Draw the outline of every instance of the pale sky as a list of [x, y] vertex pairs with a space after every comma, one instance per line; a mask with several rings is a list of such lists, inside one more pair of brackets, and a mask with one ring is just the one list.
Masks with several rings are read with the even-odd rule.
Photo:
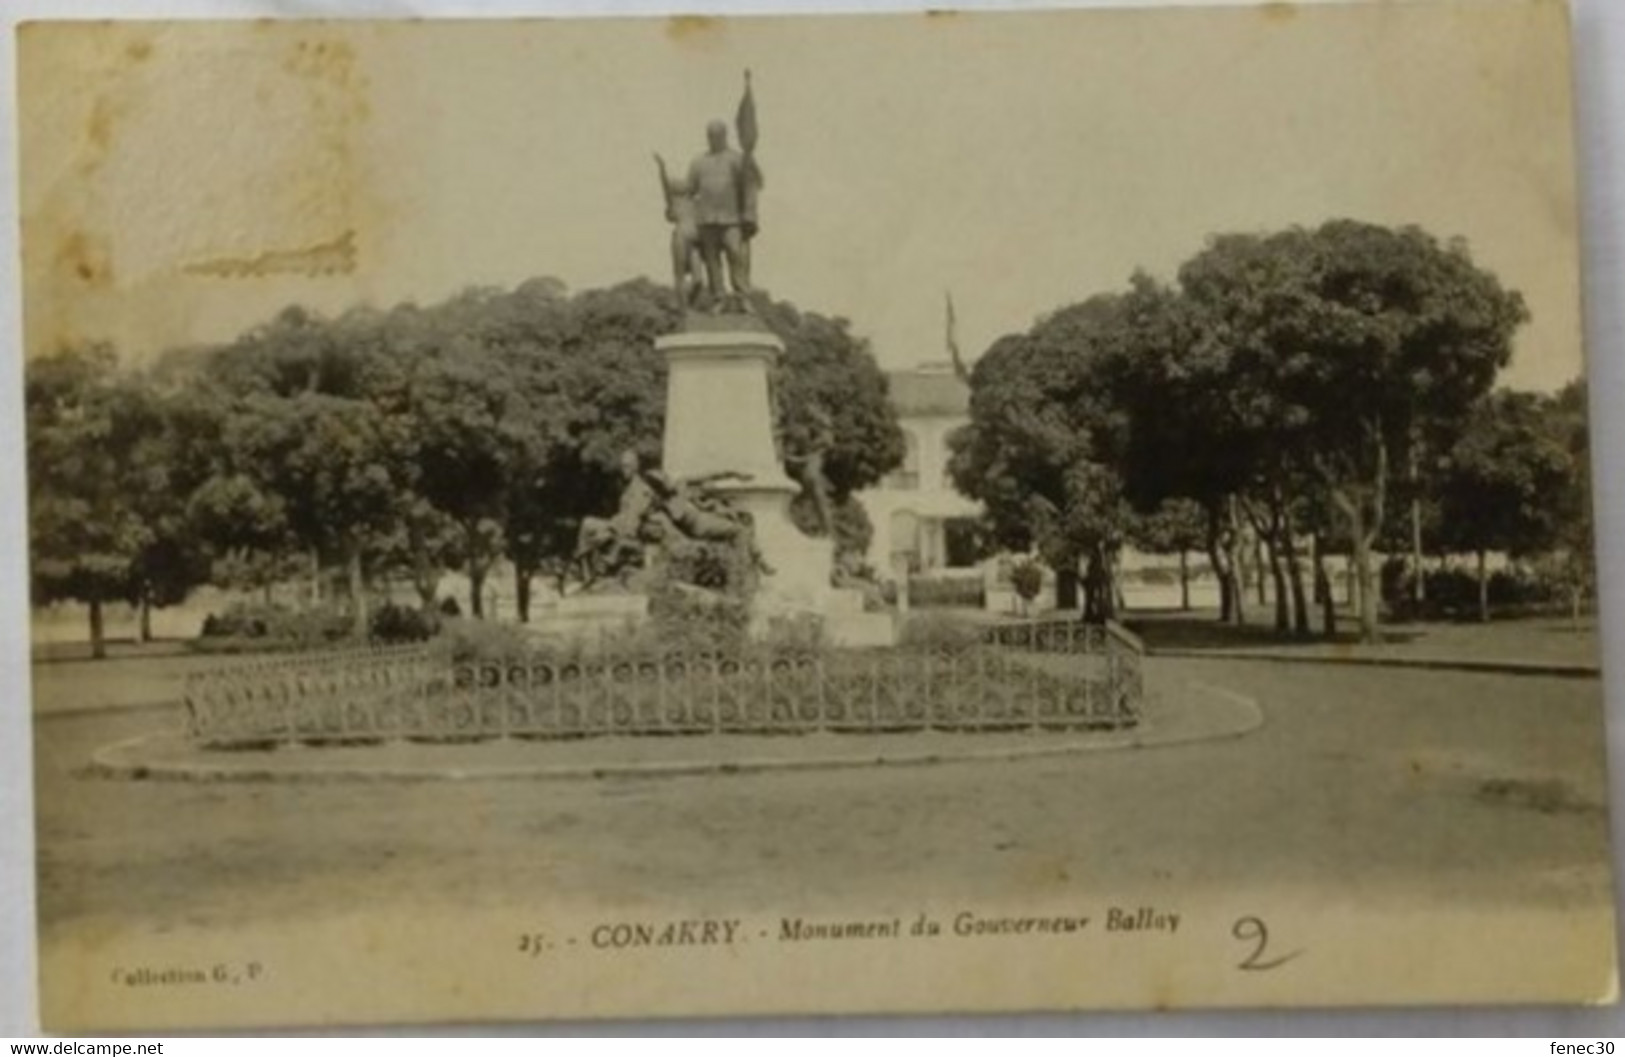
[[805, 308], [847, 316], [889, 369], [943, 357], [942, 292], [953, 290], [967, 354], [1058, 306], [1122, 286], [1137, 266], [1165, 278], [1214, 231], [1261, 231], [1340, 215], [1466, 237], [1477, 260], [1527, 297], [1535, 321], [1521, 332], [1508, 384], [1552, 388], [1581, 371], [1576, 220], [1566, 22], [1557, 2], [809, 18], [431, 23], [28, 27], [20, 44], [26, 340], [32, 355], [64, 339], [107, 337], [133, 357], [175, 344], [225, 339], [295, 301], [333, 312], [356, 302], [434, 301], [469, 284], [513, 285], [535, 275], [557, 276], [575, 290], [640, 275], [667, 280], [667, 232], [650, 154], [659, 150], [679, 169], [702, 147], [705, 121], [734, 115], [744, 67], [754, 72], [766, 182], [754, 259], [760, 284]]

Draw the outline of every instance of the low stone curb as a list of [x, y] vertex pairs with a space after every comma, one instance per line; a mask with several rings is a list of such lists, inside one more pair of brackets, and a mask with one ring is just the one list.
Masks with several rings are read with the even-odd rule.
[[1371, 655], [1333, 656], [1322, 654], [1294, 654], [1269, 651], [1239, 650], [1212, 650], [1181, 648], [1148, 648], [1147, 657], [1205, 660], [1236, 660], [1307, 664], [1320, 664], [1458, 671], [1569, 678], [1601, 678], [1601, 665], [1414, 657], [1390, 657]]
[[[340, 750], [304, 749], [279, 757], [193, 749], [177, 731], [150, 734], [110, 744], [92, 754], [90, 772], [106, 777], [192, 781], [295, 782], [583, 779], [621, 777], [664, 777], [791, 770], [920, 765], [1038, 758], [1123, 749], [1146, 749], [1238, 737], [1262, 726], [1264, 714], [1254, 700], [1216, 687], [1191, 683], [1181, 698], [1200, 697], [1201, 701], [1181, 701], [1134, 730], [1086, 735], [1041, 735], [1043, 743], [975, 748], [976, 734], [835, 735], [854, 739], [850, 752], [816, 754], [746, 755], [730, 759], [615, 760], [598, 753], [598, 759], [448, 765], [433, 746], [422, 747], [423, 761], [404, 766], [390, 761], [368, 767], [363, 760], [347, 760], [336, 766], [315, 765], [321, 753]], [[777, 738], [787, 751], [806, 746], [796, 737]], [[572, 747], [601, 748], [615, 743], [607, 740], [572, 743]], [[964, 740], [964, 752], [943, 743]]]

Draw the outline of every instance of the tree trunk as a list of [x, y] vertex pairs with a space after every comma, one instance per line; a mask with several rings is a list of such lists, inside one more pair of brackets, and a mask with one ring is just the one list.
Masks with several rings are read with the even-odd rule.
[[470, 612], [472, 617], [476, 619], [484, 619], [483, 592], [486, 574], [486, 569], [477, 563], [469, 562], [468, 573], [470, 585]]
[[1323, 634], [1328, 638], [1334, 638], [1337, 632], [1336, 603], [1332, 585], [1326, 569], [1323, 543], [1318, 532], [1312, 538], [1312, 558], [1315, 593], [1322, 606], [1322, 622]]
[[1292, 625], [1284, 572], [1277, 543], [1272, 537], [1265, 540], [1265, 545], [1274, 596], [1274, 619], [1276, 631], [1287, 633]]
[[151, 617], [152, 607], [150, 595], [143, 591], [139, 601], [139, 641], [144, 644], [152, 642], [152, 624]]
[[420, 548], [414, 548], [412, 581], [414, 588], [418, 595], [421, 608], [427, 612], [435, 607], [437, 600], [440, 573]]
[[1188, 556], [1188, 552], [1182, 548], [1179, 553], [1180, 586], [1181, 596], [1181, 611], [1188, 613], [1191, 609]]
[[1232, 581], [1233, 610], [1230, 621], [1237, 626], [1246, 625], [1246, 604], [1242, 554], [1244, 550], [1236, 498], [1231, 496], [1228, 505], [1226, 534], [1224, 538]]
[[1371, 518], [1364, 548], [1364, 561], [1362, 567], [1362, 636], [1365, 642], [1375, 644], [1380, 642], [1381, 598], [1380, 588], [1373, 562], [1373, 546], [1385, 522], [1387, 486], [1389, 473], [1387, 448], [1379, 428], [1373, 439], [1376, 469], [1371, 485]]
[[1424, 557], [1422, 536], [1420, 502], [1420, 498], [1413, 498], [1411, 505], [1412, 533], [1412, 559], [1413, 573], [1412, 596], [1419, 618], [1426, 601], [1425, 575], [1423, 564]]
[[1376, 569], [1371, 568], [1371, 537], [1363, 532], [1354, 555], [1354, 571], [1355, 581], [1360, 591], [1360, 640], [1374, 646], [1383, 640], [1380, 611], [1381, 593], [1376, 586]]
[[369, 632], [369, 623], [360, 547], [356, 545], [351, 548], [346, 560], [346, 579], [352, 617], [352, 632], [358, 639], [365, 639]]
[[1265, 574], [1266, 564], [1264, 537], [1255, 530], [1252, 542], [1251, 568], [1254, 580], [1254, 586], [1257, 602], [1260, 607], [1265, 606], [1268, 602]]
[[1115, 615], [1113, 583], [1108, 560], [1099, 547], [1091, 549], [1087, 563], [1084, 584], [1084, 618], [1086, 622], [1101, 623], [1113, 619]]
[[92, 598], [89, 602], [89, 623], [91, 654], [93, 659], [105, 659], [107, 653], [106, 649], [103, 604], [100, 598]]
[[1478, 597], [1478, 606], [1479, 620], [1487, 623], [1490, 619], [1489, 594], [1488, 586], [1489, 580], [1487, 568], [1487, 557], [1485, 549], [1479, 548], [1476, 553], [1477, 563]]
[[1108, 618], [1114, 619], [1127, 609], [1126, 597], [1123, 587], [1117, 556], [1113, 554], [1108, 554], [1105, 559], [1105, 567], [1110, 590], [1111, 606]]
[[1293, 631], [1299, 637], [1308, 637], [1311, 633], [1310, 623], [1303, 579], [1303, 570], [1291, 520], [1287, 518], [1281, 543], [1291, 594]]
[[1379, 603], [1379, 592], [1373, 568], [1371, 547], [1373, 542], [1373, 534], [1368, 532], [1360, 503], [1356, 502], [1355, 507], [1356, 511], [1352, 519], [1353, 559], [1358, 601], [1358, 612], [1361, 640], [1372, 645], [1380, 642]]
[[530, 623], [530, 613], [532, 578], [532, 572], [516, 561], [514, 565], [515, 579], [515, 599], [518, 617], [521, 623]]
[[1207, 508], [1207, 550], [1211, 567], [1218, 584], [1220, 608], [1219, 621], [1225, 623], [1231, 622], [1234, 606], [1234, 596], [1232, 588], [1231, 573], [1221, 542], [1221, 528], [1220, 513], [1216, 504]]
[[1368, 423], [1372, 470], [1369, 477], [1362, 480], [1338, 482], [1328, 472], [1323, 474], [1331, 499], [1344, 516], [1350, 529], [1353, 575], [1357, 590], [1357, 609], [1361, 640], [1369, 644], [1380, 643], [1380, 591], [1372, 561], [1374, 544], [1385, 520], [1388, 467], [1388, 453], [1380, 422]]
[[1408, 479], [1412, 491], [1410, 505], [1412, 560], [1412, 600], [1416, 607], [1419, 615], [1426, 599], [1425, 585], [1423, 571], [1423, 544], [1419, 465], [1419, 440], [1413, 433], [1412, 442], [1409, 446], [1408, 469]]
[[1079, 576], [1074, 562], [1069, 565], [1064, 563], [1055, 570], [1056, 578], [1056, 608], [1064, 612], [1070, 612], [1079, 609]]

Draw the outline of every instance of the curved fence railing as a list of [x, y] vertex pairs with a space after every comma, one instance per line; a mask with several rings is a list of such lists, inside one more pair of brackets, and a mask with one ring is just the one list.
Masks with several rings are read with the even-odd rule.
[[251, 661], [194, 674], [185, 687], [190, 735], [200, 743], [224, 748], [283, 743], [338, 744], [400, 738], [446, 740], [504, 737], [561, 738], [600, 735], [845, 732], [1106, 730], [1132, 726], [1139, 721], [1142, 691], [1139, 641], [1121, 627], [1037, 621], [990, 625], [977, 641], [876, 650], [754, 647], [657, 653], [609, 648], [576, 655], [539, 653], [460, 662], [430, 645], [319, 653]]

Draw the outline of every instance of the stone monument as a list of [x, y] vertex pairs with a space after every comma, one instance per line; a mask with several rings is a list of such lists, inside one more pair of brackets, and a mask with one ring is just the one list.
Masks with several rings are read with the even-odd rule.
[[[811, 537], [797, 529], [789, 507], [801, 488], [785, 471], [776, 446], [770, 377], [785, 347], [756, 316], [752, 307], [751, 244], [758, 230], [757, 202], [764, 180], [754, 157], [758, 136], [754, 101], [748, 73], [735, 124], [741, 151], [729, 147], [725, 123], [713, 120], [707, 128], [707, 150], [694, 159], [684, 179], [673, 178], [660, 161], [661, 182], [673, 231], [674, 283], [685, 316], [680, 330], [656, 340], [669, 365], [662, 464], [665, 473], [674, 479], [705, 479], [748, 517], [764, 568], [753, 603], [753, 621], [761, 628], [775, 617], [811, 614], [822, 618], [832, 640], [853, 645], [890, 643], [893, 625], [889, 614], [864, 612], [862, 592], [833, 587], [834, 545], [832, 537]], [[696, 257], [705, 275], [702, 283], [694, 273]]]

